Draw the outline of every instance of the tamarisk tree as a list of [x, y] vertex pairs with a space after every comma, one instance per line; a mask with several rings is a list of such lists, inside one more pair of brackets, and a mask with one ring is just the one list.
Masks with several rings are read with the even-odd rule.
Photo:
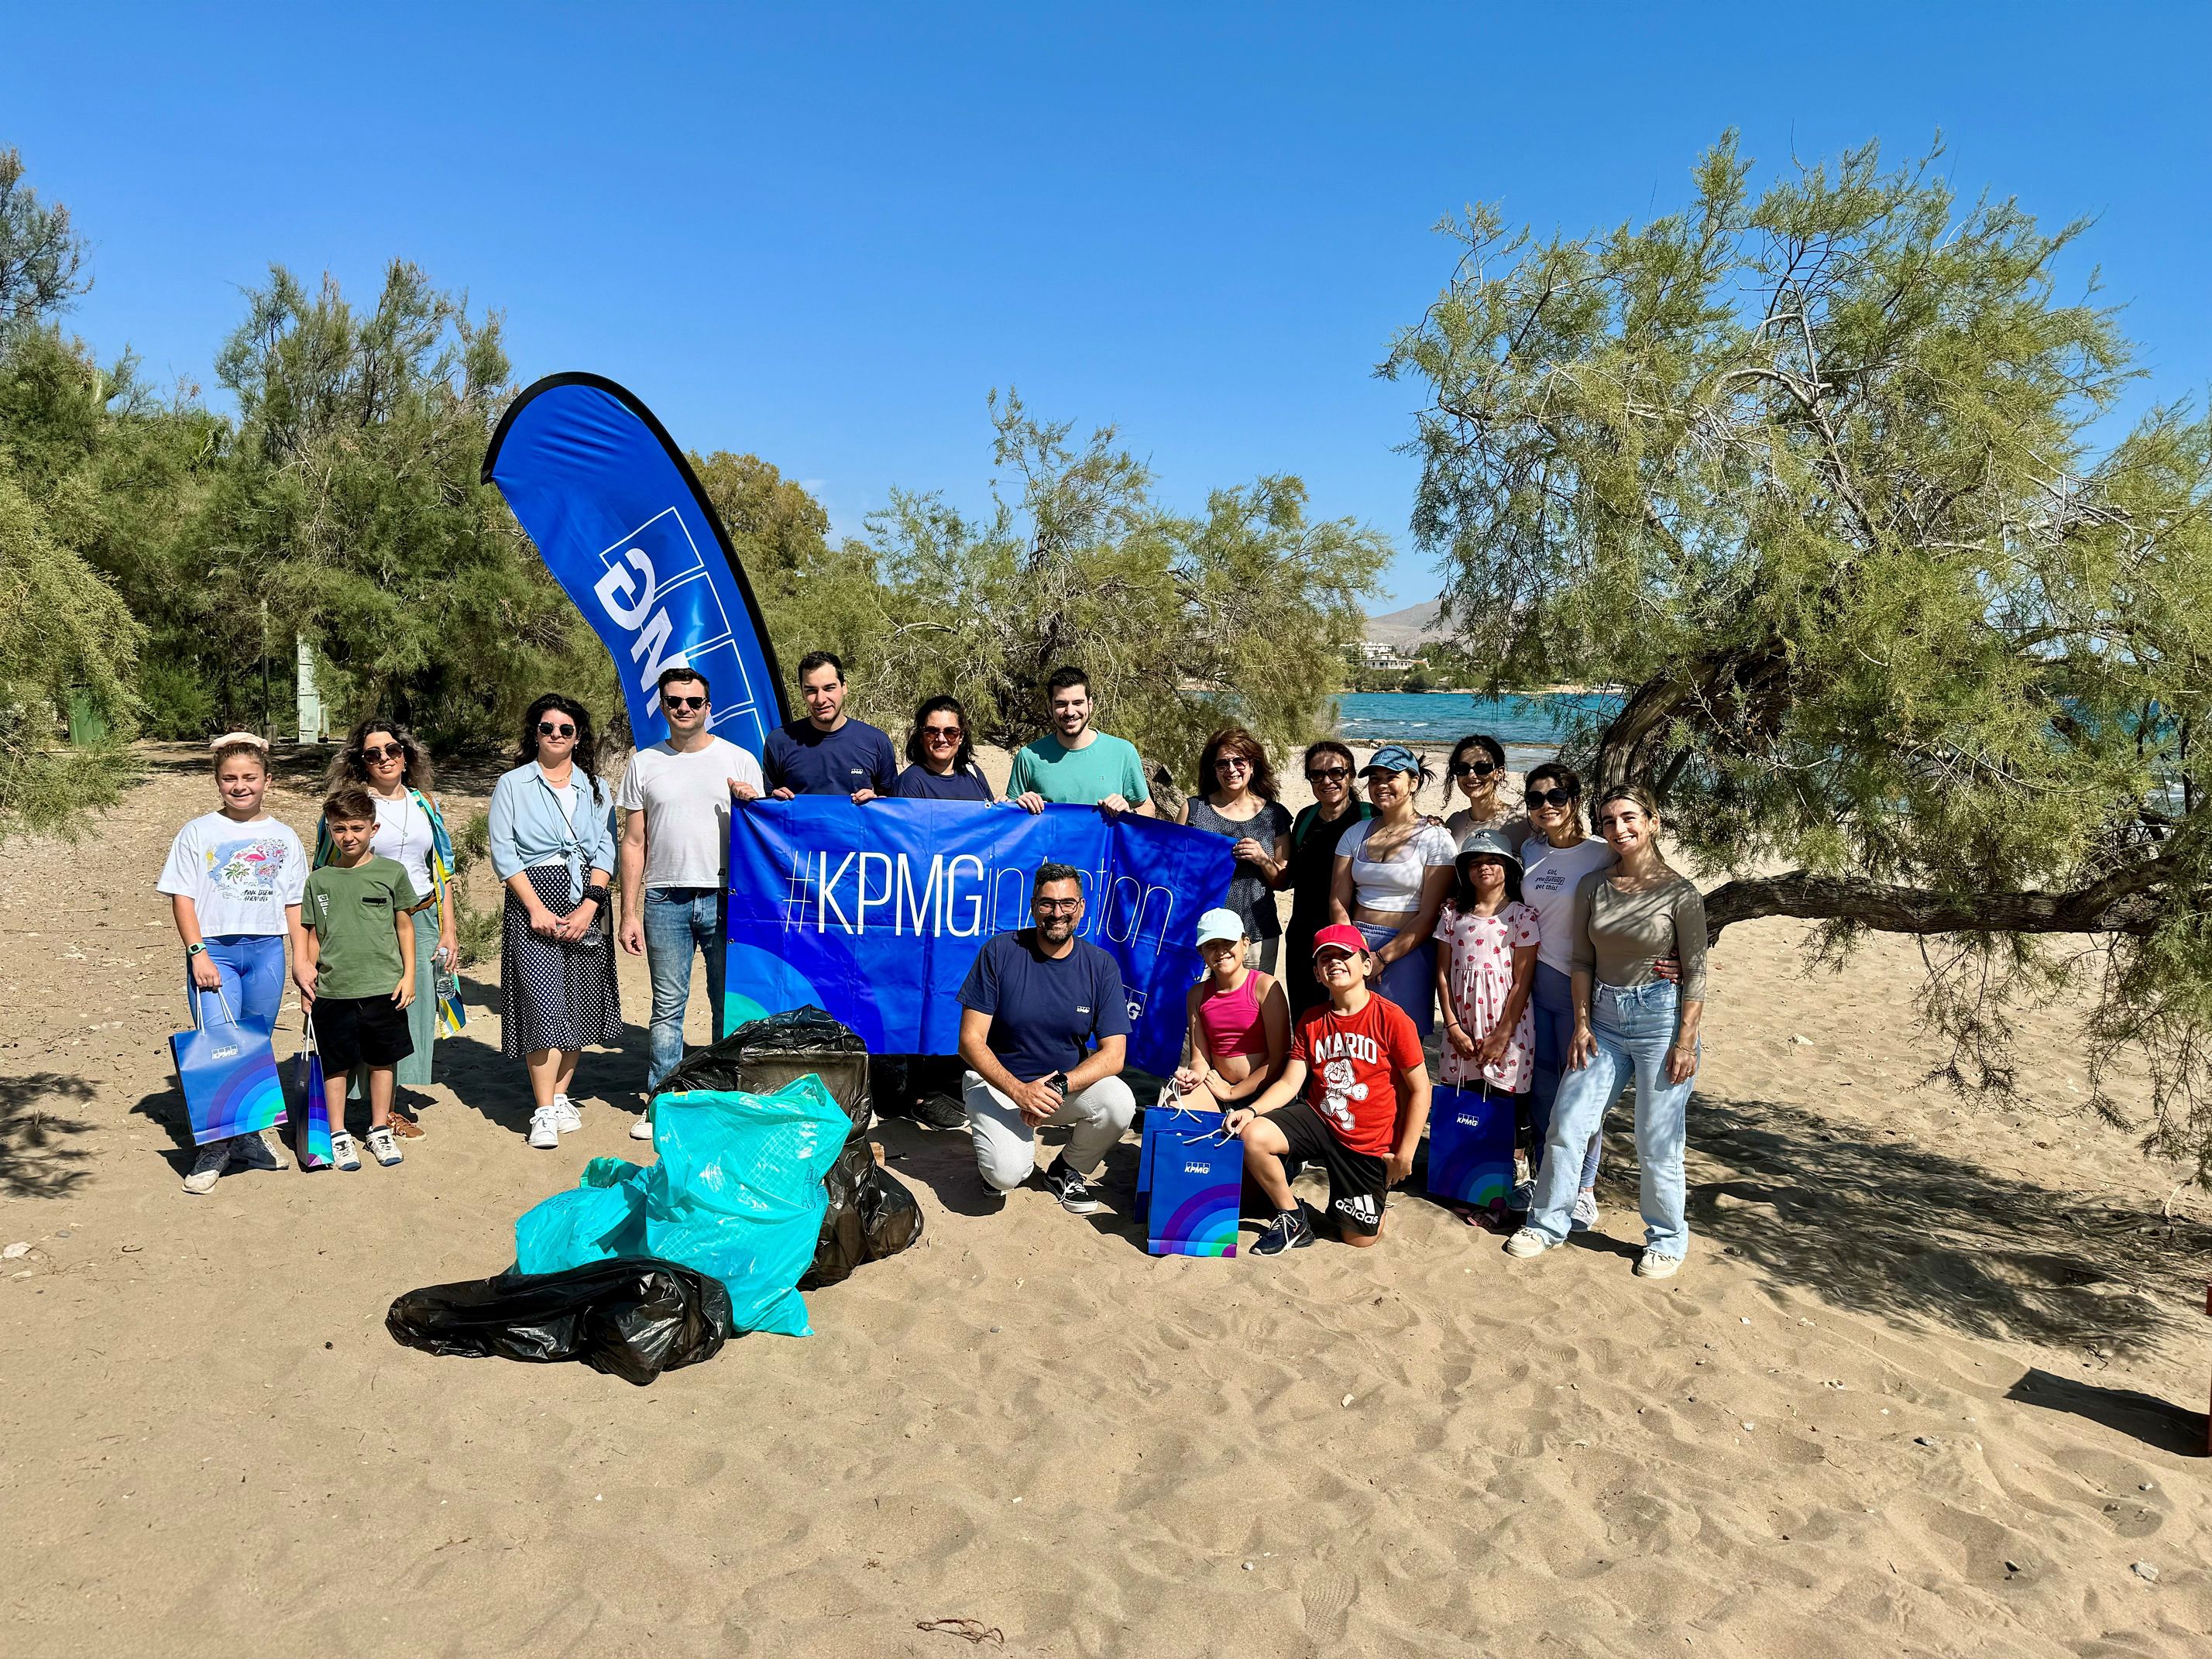
[[1694, 200], [1680, 213], [1583, 238], [1535, 239], [1486, 206], [1445, 222], [1463, 249], [1449, 283], [1378, 371], [1427, 387], [1412, 447], [1422, 463], [1413, 529], [1447, 570], [1447, 612], [1499, 682], [1594, 677], [1628, 688], [1617, 716], [1582, 733], [1577, 757], [1600, 784], [1636, 778], [1657, 786], [1690, 856], [1729, 878], [1706, 896], [1714, 928], [1771, 915], [1816, 921], [1815, 948], [1840, 954], [1869, 929], [1922, 935], [1929, 1017], [1959, 1044], [1953, 1076], [1974, 1087], [2009, 1084], [2009, 1008], [2079, 981], [2092, 990], [2087, 1066], [2099, 1104], [2124, 1053], [2147, 1063], [2154, 1109], [2150, 1142], [2212, 1177], [2212, 942], [2203, 904], [2212, 848], [2202, 733], [2212, 664], [2212, 422], [2184, 404], [2154, 407], [2121, 430], [2116, 406], [2136, 374], [2115, 314], [2095, 295], [2062, 298], [2058, 267], [2087, 227], [2046, 229], [2012, 200], [1960, 198], [1926, 160], [1887, 170], [1872, 143], [1826, 165], [1794, 166], [1756, 194], [1732, 133], [1694, 168]]

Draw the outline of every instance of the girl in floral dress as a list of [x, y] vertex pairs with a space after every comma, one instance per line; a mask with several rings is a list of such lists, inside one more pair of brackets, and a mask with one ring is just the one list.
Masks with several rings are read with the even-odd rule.
[[1521, 1109], [1534, 1072], [1534, 1027], [1530, 1001], [1540, 937], [1538, 914], [1521, 899], [1521, 865], [1510, 837], [1496, 829], [1478, 830], [1467, 837], [1455, 860], [1455, 889], [1443, 908], [1436, 927], [1437, 988], [1446, 1024], [1438, 1078], [1446, 1085], [1516, 1096], [1516, 1139], [1526, 1144]]

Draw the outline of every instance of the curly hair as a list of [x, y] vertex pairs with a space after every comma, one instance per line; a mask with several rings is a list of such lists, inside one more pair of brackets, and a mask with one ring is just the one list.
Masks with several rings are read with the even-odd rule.
[[534, 700], [524, 714], [514, 764], [520, 766], [538, 759], [538, 722], [546, 713], [556, 712], [568, 715], [576, 726], [577, 736], [573, 757], [574, 764], [583, 769], [590, 780], [593, 803], [597, 804], [603, 797], [598, 770], [598, 741], [589, 712], [575, 700], [558, 692], [545, 694]]
[[368, 785], [370, 779], [364, 747], [370, 736], [379, 732], [387, 732], [404, 751], [403, 784], [426, 795], [434, 793], [434, 774], [428, 752], [406, 725], [392, 718], [373, 717], [356, 724], [331, 763], [325, 779], [325, 788], [332, 792], [347, 784]]

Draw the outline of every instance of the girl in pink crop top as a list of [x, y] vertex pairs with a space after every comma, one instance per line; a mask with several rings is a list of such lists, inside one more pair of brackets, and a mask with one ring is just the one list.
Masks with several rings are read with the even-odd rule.
[[1210, 939], [1199, 946], [1209, 971], [1188, 994], [1185, 1064], [1176, 1073], [1171, 1088], [1184, 1104], [1223, 1110], [1255, 1097], [1279, 1075], [1288, 1054], [1290, 1019], [1287, 997], [1279, 981], [1246, 964], [1244, 939]]

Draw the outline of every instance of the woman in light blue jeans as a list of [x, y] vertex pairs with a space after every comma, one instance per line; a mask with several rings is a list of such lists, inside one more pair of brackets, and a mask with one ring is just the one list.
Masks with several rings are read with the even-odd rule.
[[[1684, 1166], [1686, 1109], [1698, 1062], [1698, 1035], [1704, 1000], [1707, 932], [1701, 895], [1693, 884], [1668, 866], [1656, 848], [1661, 818], [1651, 796], [1636, 786], [1620, 786], [1600, 797], [1595, 824], [1620, 861], [1581, 878], [1571, 924], [1573, 1031], [1565, 1077], [1553, 1106], [1542, 1166], [1527, 1224], [1507, 1243], [1507, 1252], [1517, 1257], [1534, 1256], [1567, 1238], [1584, 1152], [1604, 1115], [1632, 1076], [1636, 1084], [1635, 1133], [1647, 1243], [1635, 1270], [1640, 1277], [1664, 1278], [1676, 1272], [1687, 1249]], [[1654, 965], [1671, 952], [1679, 961], [1679, 986], [1658, 975]]]

